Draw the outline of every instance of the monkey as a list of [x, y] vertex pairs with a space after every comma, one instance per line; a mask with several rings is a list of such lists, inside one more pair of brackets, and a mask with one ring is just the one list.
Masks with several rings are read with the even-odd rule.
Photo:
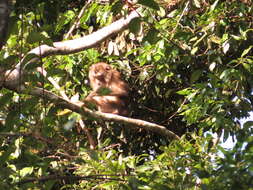
[[94, 64], [89, 68], [88, 78], [89, 76], [90, 85], [93, 91], [86, 97], [84, 101], [86, 102], [95, 104], [100, 112], [107, 113], [111, 113], [124, 116], [128, 116], [128, 110], [127, 108], [129, 92], [129, 87], [127, 83], [122, 80], [120, 72], [114, 69], [108, 64], [103, 62], [98, 63]]

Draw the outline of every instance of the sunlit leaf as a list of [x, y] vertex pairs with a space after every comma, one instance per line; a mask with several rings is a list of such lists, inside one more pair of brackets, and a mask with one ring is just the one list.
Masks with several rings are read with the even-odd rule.
[[230, 45], [228, 41], [227, 41], [223, 43], [222, 46], [224, 54], [226, 54], [230, 47]]
[[214, 70], [216, 66], [216, 62], [214, 62], [210, 64], [209, 69], [210, 71], [214, 71]]
[[251, 71], [251, 65], [246, 63], [244, 63], [242, 64], [245, 69], [249, 72]]
[[213, 11], [216, 7], [219, 1], [220, 0], [217, 0], [211, 5], [210, 10], [211, 11]]
[[193, 1], [195, 6], [198, 8], [202, 7], [201, 6], [201, 5], [199, 1], [200, 0], [195, 0]]
[[253, 46], [250, 46], [250, 47], [244, 50], [241, 56], [242, 57], [243, 57], [248, 54], [253, 47]]
[[32, 173], [34, 168], [32, 167], [24, 167], [26, 168], [22, 168], [20, 171], [21, 178], [22, 177], [24, 177], [31, 174]]
[[177, 94], [184, 95], [188, 95], [193, 92], [192, 91], [190, 88], [187, 88], [179, 91], [177, 91]]
[[196, 55], [194, 54], [198, 51], [198, 47], [194, 47], [191, 51], [191, 54], [194, 55]]

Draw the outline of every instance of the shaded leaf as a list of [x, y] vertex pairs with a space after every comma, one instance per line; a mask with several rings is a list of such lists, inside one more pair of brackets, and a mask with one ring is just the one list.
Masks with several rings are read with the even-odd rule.
[[197, 70], [193, 72], [191, 76], [190, 82], [193, 83], [199, 79], [199, 78], [202, 74], [202, 70]]
[[140, 18], [136, 18], [132, 20], [131, 21], [129, 25], [129, 28], [131, 32], [137, 34], [140, 30], [140, 25], [141, 21]]
[[111, 93], [111, 89], [110, 88], [102, 87], [104, 88], [99, 88], [98, 92], [97, 93], [102, 96], [109, 95]]
[[153, 0], [138, 0], [138, 3], [153, 9], [158, 10], [159, 10], [159, 5]]
[[112, 9], [113, 15], [117, 15], [119, 12], [120, 14], [120, 12], [122, 9], [123, 5], [124, 5], [122, 0], [120, 0], [116, 1], [112, 6]]
[[159, 35], [159, 31], [153, 28], [152, 28], [148, 31], [147, 35], [143, 38], [143, 41], [147, 41], [151, 44], [153, 44], [157, 42], [158, 40], [159, 42], [158, 33]]

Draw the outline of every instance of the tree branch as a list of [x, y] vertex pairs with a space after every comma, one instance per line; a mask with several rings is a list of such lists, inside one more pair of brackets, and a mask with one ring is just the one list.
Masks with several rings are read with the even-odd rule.
[[66, 108], [78, 113], [84, 116], [92, 116], [92, 117], [104, 120], [117, 122], [118, 123], [122, 123], [126, 124], [127, 127], [137, 127], [152, 131], [159, 134], [167, 137], [171, 139], [175, 139], [177, 140], [181, 139], [174, 133], [163, 126], [145, 121], [138, 119], [134, 119], [117, 115], [113, 114], [99, 112], [97, 111], [93, 111], [85, 107], [78, 104], [65, 99], [59, 96], [58, 96], [51, 92], [40, 88], [27, 88], [23, 85], [21, 85], [21, 86], [9, 88], [11, 90], [17, 91], [19, 93], [23, 93], [44, 98], [61, 106], [64, 108]]
[[89, 35], [76, 39], [66, 41], [56, 42], [53, 43], [53, 46], [43, 45], [36, 48], [30, 51], [28, 54], [35, 54], [38, 56], [45, 57], [51, 55], [62, 55], [76, 53], [84, 50], [87, 49], [95, 47], [102, 42], [113, 35], [115, 35], [119, 33], [128, 27], [129, 23], [135, 18], [139, 17], [139, 15], [134, 11], [127, 16], [127, 17], [119, 19], [119, 20]]
[[[40, 57], [43, 58], [52, 55], [63, 55], [75, 53], [91, 48], [95, 47], [102, 42], [108, 38], [112, 36], [117, 34], [127, 28], [130, 22], [135, 18], [139, 17], [135, 10], [127, 16], [99, 30], [81, 38], [53, 43], [53, 46], [43, 45], [37, 47], [28, 52], [27, 54], [15, 68], [16, 69], [9, 70], [4, 73], [0, 75], [0, 85], [9, 86], [15, 86], [20, 83], [20, 79], [24, 78], [23, 76], [25, 72], [20, 67], [25, 64], [28, 65], [35, 63], [39, 61]], [[27, 57], [32, 54], [36, 56], [26, 63]], [[1, 72], [1, 67], [0, 70]]]

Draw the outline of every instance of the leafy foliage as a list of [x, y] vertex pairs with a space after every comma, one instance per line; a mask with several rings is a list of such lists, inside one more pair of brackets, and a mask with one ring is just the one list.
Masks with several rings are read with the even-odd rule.
[[[64, 40], [67, 33], [76, 21], [80, 11], [85, 5], [85, 10], [80, 19], [78, 27], [70, 34], [70, 39], [87, 35], [123, 17], [132, 10], [136, 11], [143, 17], [133, 20], [129, 27], [130, 29], [104, 41], [99, 47], [74, 54], [48, 57], [44, 58], [30, 68], [26, 68], [29, 74], [25, 80], [31, 87], [39, 85], [50, 92], [61, 93], [34, 68], [42, 64], [47, 73], [47, 77], [52, 77], [71, 99], [79, 95], [81, 101], [90, 91], [87, 79], [87, 73], [90, 65], [99, 61], [107, 61], [121, 72], [131, 88], [131, 117], [149, 121], [165, 126], [183, 138], [179, 141], [175, 142], [143, 129], [138, 130], [114, 123], [100, 121], [93, 118], [85, 118], [85, 123], [98, 143], [97, 150], [88, 150], [88, 139], [78, 123], [80, 116], [74, 113], [66, 112], [52, 102], [1, 88], [0, 95], [0, 166], [0, 188], [25, 189], [252, 189], [252, 155], [252, 121], [241, 125], [239, 120], [248, 117], [253, 105], [252, 92], [253, 67], [252, 10], [251, 1], [203, 1], [197, 0], [193, 1], [139, 0], [137, 4], [133, 4], [129, 1], [98, 1], [85, 4], [81, 1], [44, 1], [38, 0], [34, 1], [18, 0], [13, 6], [10, 22], [9, 38], [0, 53], [0, 68], [10, 69], [30, 50], [42, 44], [52, 45], [52, 42]], [[232, 136], [238, 141], [233, 149], [227, 150], [216, 144], [208, 133], [217, 133], [219, 138], [223, 132], [224, 140]], [[122, 128], [126, 128], [122, 136]], [[34, 182], [39, 178], [41, 182]]]

